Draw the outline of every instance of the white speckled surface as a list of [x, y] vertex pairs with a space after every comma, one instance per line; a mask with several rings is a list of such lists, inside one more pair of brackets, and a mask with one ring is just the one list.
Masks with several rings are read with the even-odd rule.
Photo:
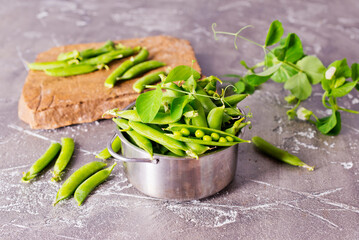
[[[216, 22], [219, 29], [234, 31], [247, 24], [255, 25], [254, 29], [245, 30], [245, 35], [258, 41], [263, 41], [270, 22], [275, 19], [282, 21], [286, 32], [294, 31], [300, 36], [307, 52], [319, 56], [326, 65], [335, 60], [346, 57], [349, 63], [359, 62], [359, 5], [357, 1], [291, 1], [287, 0], [255, 1], [96, 1], [2, 1], [0, 12], [0, 73], [0, 239], [243, 239], [359, 239], [359, 197], [359, 117], [351, 114], [342, 114], [343, 128], [341, 134], [336, 137], [322, 136], [311, 124], [298, 121], [288, 121], [285, 114], [287, 107], [283, 99], [286, 93], [279, 84], [268, 82], [252, 96], [245, 100], [244, 105], [250, 106], [254, 114], [252, 130], [246, 132], [247, 139], [255, 135], [260, 135], [317, 167], [316, 171], [310, 172], [273, 161], [254, 150], [251, 145], [241, 145], [237, 171], [234, 182], [222, 192], [204, 200], [180, 203], [157, 200], [139, 193], [125, 178], [122, 167], [116, 168], [110, 180], [97, 189], [80, 208], [72, 198], [54, 207], [51, 205], [60, 184], [50, 182], [50, 171], [44, 174], [31, 184], [20, 184], [21, 172], [26, 171], [48, 146], [51, 140], [59, 141], [62, 136], [74, 137], [76, 144], [75, 155], [66, 173], [67, 177], [83, 164], [94, 160], [94, 154], [102, 149], [112, 134], [113, 126], [112, 121], [103, 121], [51, 130], [32, 130], [17, 118], [17, 102], [27, 73], [26, 62], [34, 61], [36, 54], [53, 46], [85, 42], [97, 42], [112, 39], [130, 38], [164, 34], [187, 39], [191, 41], [204, 74], [242, 73], [239, 60], [246, 59], [251, 64], [262, 58], [262, 50], [243, 41], [239, 42], [239, 51], [234, 51], [232, 38], [221, 36], [216, 43], [211, 32], [211, 23]], [[326, 114], [320, 103], [321, 93], [317, 85], [314, 95], [305, 103], [321, 117]], [[356, 91], [344, 98], [341, 104], [359, 111], [359, 92]]]

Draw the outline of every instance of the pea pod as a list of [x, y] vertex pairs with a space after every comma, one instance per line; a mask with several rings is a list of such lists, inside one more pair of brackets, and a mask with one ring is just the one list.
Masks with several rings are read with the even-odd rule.
[[237, 134], [241, 128], [241, 123], [243, 122], [244, 118], [242, 118], [234, 122], [232, 126], [230, 128], [226, 129], [225, 128], [225, 132], [229, 133], [233, 135], [237, 135]]
[[183, 128], [187, 128], [191, 133], [191, 135], [194, 135], [197, 130], [201, 130], [205, 135], [209, 135], [209, 136], [213, 133], [218, 133], [220, 137], [224, 137], [228, 136], [233, 137], [234, 141], [239, 142], [249, 142], [236, 136], [223, 131], [209, 128], [195, 126], [191, 126], [183, 124], [178, 124], [174, 123], [176, 124], [169, 124], [169, 126], [165, 129], [172, 132], [176, 131], [180, 131]]
[[61, 68], [47, 69], [44, 70], [45, 73], [50, 76], [64, 77], [68, 76], [79, 75], [89, 73], [97, 70], [102, 67], [101, 66], [85, 64], [79, 63], [81, 64], [70, 65], [66, 67]]
[[[120, 111], [116, 109], [114, 109], [109, 111], [106, 113], [110, 114], [127, 119], [128, 120], [136, 121], [140, 122], [141, 120], [136, 110], [126, 110]], [[170, 113], [166, 113], [158, 112], [154, 119], [149, 123], [154, 124], [159, 124], [163, 125], [164, 124], [168, 124], [176, 122], [180, 119], [172, 119]]]
[[23, 176], [21, 180], [23, 182], [28, 182], [32, 179], [36, 177], [57, 155], [61, 148], [61, 145], [58, 143], [51, 143], [49, 147], [46, 151], [31, 167], [28, 172], [24, 173], [23, 172]]
[[105, 163], [101, 162], [94, 161], [87, 164], [83, 166], [73, 173], [63, 184], [58, 191], [56, 197], [54, 204], [54, 206], [60, 201], [67, 198], [71, 196], [79, 185], [90, 176], [101, 169], [105, 167], [106, 165]]
[[222, 107], [216, 107], [212, 109], [211, 110], [208, 114], [207, 119], [208, 126], [213, 129], [215, 129], [220, 130], [222, 125], [223, 116], [224, 110], [224, 106]]
[[291, 165], [298, 166], [308, 169], [309, 171], [313, 171], [314, 170], [314, 166], [310, 166], [300, 160], [298, 157], [291, 154], [286, 151], [285, 151], [274, 146], [268, 142], [261, 138], [255, 135], [252, 139], [253, 144], [260, 150], [266, 154], [279, 160], [282, 161]]
[[114, 163], [111, 167], [101, 170], [94, 174], [83, 182], [76, 190], [74, 194], [74, 198], [78, 203], [79, 207], [87, 197], [92, 190], [102, 183], [108, 178], [111, 173], [113, 169], [117, 164], [118, 163]]
[[138, 48], [130, 49], [132, 48], [123, 48], [125, 49], [120, 49], [108, 52], [92, 58], [86, 59], [80, 62], [83, 64], [94, 65], [107, 64], [113, 60], [118, 59], [119, 59], [130, 56], [138, 52]]
[[[229, 142], [211, 141], [207, 141], [200, 139], [192, 137], [174, 136], [176, 135], [170, 134], [165, 134], [168, 136], [179, 141], [187, 143], [191, 143], [203, 145], [212, 146], [228, 147], [239, 143], [241, 143], [237, 141]], [[242, 142], [247, 142], [249, 141], [242, 140]]]
[[[113, 156], [109, 153], [109, 152], [107, 148], [104, 149], [94, 157], [102, 159], [107, 159]], [[116, 152], [118, 152], [121, 148], [122, 147], [121, 140], [120, 141], [119, 137], [116, 137], [112, 144], [112, 149]]]
[[185, 143], [191, 150], [192, 148], [192, 151], [199, 155], [201, 155], [205, 153], [206, 151], [210, 150], [210, 147], [206, 146], [205, 146], [201, 144], [191, 142], [187, 142]]
[[[234, 94], [224, 98], [224, 102], [226, 106], [231, 107], [236, 107], [238, 103], [245, 99], [250, 94]], [[216, 100], [215, 103], [218, 106], [222, 105], [222, 102], [220, 100]]]
[[132, 67], [124, 73], [122, 77], [119, 78], [119, 80], [126, 80], [134, 78], [149, 71], [160, 67], [164, 66], [166, 65], [162, 62], [151, 60], [149, 61], [143, 62], [136, 65]]
[[145, 124], [139, 122], [131, 121], [131, 119], [128, 123], [130, 127], [134, 129], [135, 131], [149, 139], [158, 143], [161, 144], [166, 147], [179, 149], [184, 151], [188, 150], [186, 146], [181, 142], [169, 137], [161, 132], [150, 127]]
[[146, 85], [148, 85], [161, 81], [161, 79], [160, 75], [166, 75], [166, 72], [162, 71], [158, 71], [147, 75], [137, 80], [133, 85], [133, 90], [138, 93], [140, 93], [144, 90]]
[[91, 48], [80, 51], [75, 50], [73, 51], [62, 53], [59, 54], [57, 58], [57, 60], [62, 61], [60, 60], [65, 60], [77, 58], [82, 59], [90, 58], [101, 54], [106, 53], [115, 49], [114, 47], [114, 43], [111, 41], [107, 41], [104, 45], [99, 48], [95, 49]]
[[[207, 115], [210, 111], [210, 110], [216, 107], [217, 107], [209, 97], [202, 96], [196, 95], [193, 96], [201, 103], [205, 112]], [[206, 92], [199, 86], [197, 86], [197, 93], [202, 95], [206, 95], [208, 96]]]
[[239, 109], [237, 108], [228, 108], [230, 107], [226, 108], [225, 107], [224, 112], [230, 116], [235, 117], [243, 115]]
[[[164, 146], [171, 151], [173, 149], [181, 150], [186, 152], [186, 154], [192, 157], [197, 158], [198, 158], [198, 155], [191, 151], [185, 144], [170, 137], [165, 134], [150, 127], [145, 124], [139, 122], [129, 121], [129, 126], [135, 130], [135, 131], [153, 141], [163, 145]], [[173, 153], [177, 154], [176, 152]]]
[[129, 69], [135, 65], [146, 60], [149, 54], [148, 50], [147, 50], [143, 48], [141, 50], [135, 57], [125, 61], [112, 72], [105, 81], [105, 87], [111, 88], [114, 87], [115, 84], [118, 78], [119, 78]]
[[65, 61], [59, 61], [41, 62], [37, 62], [29, 63], [28, 65], [29, 69], [34, 70], [45, 70], [49, 69], [60, 68], [69, 66], [69, 64], [67, 60], [63, 60]]
[[[137, 145], [138, 146], [150, 154], [151, 160], [153, 157], [153, 147], [151, 142], [145, 137], [133, 130], [129, 130], [125, 132], [130, 136], [130, 137]], [[122, 129], [129, 129], [128, 120], [123, 119], [113, 118], [112, 120]]]
[[196, 99], [191, 102], [190, 103], [190, 104], [193, 108], [195, 110], [198, 112], [198, 116], [193, 118], [192, 119], [192, 125], [202, 127], [208, 127], [206, 117], [205, 112], [202, 106], [198, 100]]
[[60, 154], [55, 163], [53, 173], [53, 178], [50, 180], [55, 181], [60, 181], [63, 170], [65, 169], [69, 162], [71, 158], [74, 151], [74, 146], [75, 146], [74, 142], [72, 138], [61, 138], [61, 142], [62, 146]]

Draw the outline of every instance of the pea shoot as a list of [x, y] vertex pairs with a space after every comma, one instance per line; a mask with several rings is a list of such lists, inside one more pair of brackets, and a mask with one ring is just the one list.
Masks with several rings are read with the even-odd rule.
[[[215, 23], [211, 26], [216, 40], [218, 34], [234, 36], [234, 45], [237, 50], [238, 48], [236, 41], [239, 38], [249, 42], [263, 49], [264, 53], [264, 60], [251, 67], [242, 59], [241, 63], [248, 72], [243, 76], [235, 74], [227, 74], [226, 77], [233, 77], [239, 79], [235, 84], [237, 94], [252, 94], [258, 86], [271, 79], [276, 82], [284, 83], [284, 88], [292, 93], [284, 99], [291, 104], [295, 104], [293, 108], [287, 111], [288, 118], [291, 119], [297, 118], [302, 120], [306, 120], [314, 124], [322, 134], [329, 135], [338, 135], [341, 129], [341, 111], [358, 114], [359, 112], [339, 106], [338, 99], [347, 95], [355, 88], [359, 91], [359, 63], [353, 63], [350, 68], [345, 58], [335, 61], [326, 68], [318, 57], [304, 53], [300, 38], [294, 33], [290, 33], [283, 38], [284, 30], [281, 22], [275, 19], [270, 26], [264, 44], [256, 42], [241, 35], [242, 31], [251, 26], [246, 26], [235, 33], [218, 31], [217, 32]], [[312, 85], [321, 84], [324, 93], [322, 99], [322, 103], [324, 107], [331, 110], [331, 115], [323, 118], [319, 118], [314, 115], [312, 111], [304, 109], [300, 106], [301, 102], [309, 98], [312, 93]], [[257, 68], [262, 68], [262, 71], [256, 72]]]

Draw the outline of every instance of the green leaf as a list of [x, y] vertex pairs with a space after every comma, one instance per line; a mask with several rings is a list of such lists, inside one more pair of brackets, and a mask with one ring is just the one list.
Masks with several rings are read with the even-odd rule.
[[351, 77], [353, 81], [359, 81], [359, 63], [353, 63], [351, 67]]
[[136, 101], [136, 110], [142, 122], [146, 123], [150, 122], [154, 119], [160, 108], [161, 104], [162, 96], [162, 92], [161, 87], [157, 85], [156, 89], [145, 93], [140, 94]]
[[282, 26], [282, 23], [277, 20], [276, 20], [272, 22], [269, 28], [265, 42], [265, 46], [270, 46], [275, 44], [280, 41], [281, 38], [284, 32], [284, 30]]
[[239, 94], [244, 92], [246, 87], [246, 85], [243, 81], [239, 80], [240, 81], [236, 82], [234, 86], [236, 87], [236, 88], [235, 92]]
[[315, 56], [306, 56], [297, 62], [296, 65], [307, 74], [308, 79], [310, 80], [311, 84], [319, 84], [324, 77], [324, 74], [326, 70], [325, 66], [324, 66], [320, 60], [320, 59]]
[[273, 81], [281, 83], [285, 82], [290, 78], [298, 73], [298, 71], [289, 66], [285, 65], [282, 64], [280, 68], [279, 68], [277, 72], [272, 75], [271, 78]]
[[325, 117], [318, 120], [316, 124], [319, 131], [324, 134], [329, 135], [336, 135], [340, 132], [341, 124], [340, 113], [336, 111], [334, 111], [331, 116]]
[[304, 54], [300, 38], [295, 34], [294, 33], [290, 33], [285, 39], [285, 43], [274, 49], [274, 54], [279, 60], [294, 63], [303, 57]]
[[253, 86], [258, 86], [265, 82], [278, 70], [281, 65], [281, 63], [271, 67], [260, 73], [255, 74], [251, 74], [246, 76], [245, 77], [249, 84]]
[[165, 81], [163, 82], [166, 83], [176, 81], [186, 80], [193, 75], [193, 78], [196, 80], [200, 79], [200, 77], [201, 77], [199, 73], [191, 67], [184, 65], [180, 65], [171, 70], [168, 75]]
[[184, 96], [180, 97], [174, 99], [171, 106], [171, 118], [174, 119], [180, 119], [182, 115], [183, 111], [183, 110], [186, 105], [190, 100], [189, 94]]
[[332, 96], [335, 97], [342, 97], [346, 95], [356, 86], [357, 82], [357, 81], [353, 82], [347, 82], [343, 85], [337, 88], [334, 88], [331, 93]]
[[351, 77], [351, 70], [348, 65], [347, 62], [348, 61], [344, 58], [345, 59], [335, 61], [328, 66], [328, 69], [335, 66], [336, 70], [332, 79], [334, 79], [338, 78], [343, 77], [346, 79]]
[[284, 86], [285, 89], [290, 90], [293, 95], [300, 100], [304, 100], [308, 98], [311, 94], [312, 90], [312, 87], [307, 77], [303, 72], [299, 72], [299, 73], [293, 76], [289, 79], [286, 82]]

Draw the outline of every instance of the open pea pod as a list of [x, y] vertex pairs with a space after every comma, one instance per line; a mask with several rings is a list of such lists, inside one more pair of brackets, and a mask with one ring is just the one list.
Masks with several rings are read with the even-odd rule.
[[250, 142], [248, 141], [243, 140], [241, 141], [225, 142], [209, 141], [205, 141], [201, 139], [193, 137], [187, 137], [179, 136], [171, 134], [165, 134], [168, 136], [179, 141], [187, 143], [191, 143], [208, 146], [214, 146], [227, 147], [232, 146], [241, 142]]
[[[208, 128], [203, 127], [193, 126], [182, 124], [171, 124], [165, 129], [173, 132], [175, 131], [179, 131], [183, 128], [185, 128], [189, 130], [191, 134], [193, 134], [197, 131], [195, 130], [202, 130], [206, 135], [210, 135], [213, 133], [217, 133], [220, 137], [224, 137], [228, 136], [233, 138], [235, 143], [242, 142], [249, 142], [251, 141], [244, 140], [232, 134], [219, 130]], [[198, 144], [203, 144], [203, 142], [202, 142]], [[232, 146], [230, 145], [225, 145], [228, 146]], [[215, 146], [219, 146], [221, 145], [217, 145]], [[214, 142], [217, 143], [219, 142]], [[210, 144], [205, 144], [208, 145]]]

